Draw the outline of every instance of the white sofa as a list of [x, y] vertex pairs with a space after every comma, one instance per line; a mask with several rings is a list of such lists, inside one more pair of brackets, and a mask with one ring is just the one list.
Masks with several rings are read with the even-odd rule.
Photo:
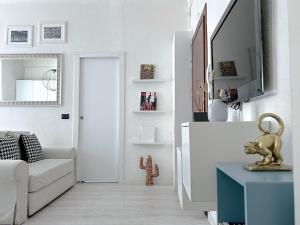
[[[75, 184], [76, 170], [76, 151], [72, 148], [43, 148], [43, 151], [45, 159], [34, 163], [27, 163], [21, 160], [0, 160], [0, 199], [7, 199], [7, 201], [16, 199], [14, 206], [8, 205], [4, 202], [0, 201], [0, 212], [4, 215], [0, 215], [0, 225], [6, 222], [1, 220], [1, 218], [5, 218], [12, 214], [10, 210], [14, 209], [14, 223], [19, 225], [26, 221], [27, 217], [32, 215], [70, 188]], [[16, 190], [15, 192], [7, 193], [6, 189]], [[7, 217], [6, 221], [9, 220]]]
[[16, 204], [17, 189], [15, 184], [16, 180], [19, 180], [19, 177], [17, 178], [12, 167], [15, 167], [17, 162], [15, 161], [3, 161], [3, 163], [0, 162], [0, 224], [13, 224], [15, 208]]

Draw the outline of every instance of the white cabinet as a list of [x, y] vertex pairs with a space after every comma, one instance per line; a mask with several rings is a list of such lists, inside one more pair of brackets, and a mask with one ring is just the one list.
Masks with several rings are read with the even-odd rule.
[[177, 165], [176, 148], [181, 146], [181, 123], [188, 121], [192, 121], [192, 66], [191, 62], [192, 58], [192, 50], [191, 46], [192, 42], [192, 37], [193, 35], [191, 31], [179, 31], [175, 32], [173, 40], [173, 108], [174, 137], [173, 146], [173, 164], [174, 170], [173, 179], [174, 187], [176, 190], [177, 184]]
[[16, 100], [19, 101], [32, 101], [32, 84], [32, 80], [16, 80]]
[[177, 150], [177, 182], [178, 180], [177, 187], [177, 191], [179, 199], [180, 205], [181, 203], [181, 208], [183, 208], [183, 189], [182, 172], [182, 160], [181, 156], [182, 156], [181, 152], [181, 148], [178, 147]]
[[216, 170], [215, 166], [217, 162], [252, 162], [257, 160], [257, 156], [247, 156], [244, 152], [244, 144], [249, 141], [254, 140], [260, 135], [256, 122], [194, 122], [182, 124], [182, 178], [183, 186], [190, 202], [193, 206], [204, 211], [216, 210]]
[[[56, 91], [54, 91], [47, 89], [44, 85], [42, 80], [16, 80], [16, 101], [56, 101]], [[55, 87], [56, 89], [56, 80], [51, 80], [51, 87]]]

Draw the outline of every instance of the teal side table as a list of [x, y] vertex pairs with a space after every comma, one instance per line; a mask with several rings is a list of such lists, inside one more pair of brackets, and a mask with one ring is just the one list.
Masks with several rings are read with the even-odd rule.
[[234, 163], [217, 163], [217, 201], [218, 223], [229, 222], [245, 223], [247, 225], [294, 225], [294, 205], [293, 182], [293, 172], [252, 172], [248, 171], [243, 168], [244, 164]]

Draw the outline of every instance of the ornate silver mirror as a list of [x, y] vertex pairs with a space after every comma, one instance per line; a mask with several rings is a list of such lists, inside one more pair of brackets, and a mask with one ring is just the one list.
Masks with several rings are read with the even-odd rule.
[[0, 106], [10, 105], [45, 106], [61, 106], [61, 89], [62, 67], [62, 54], [0, 54]]

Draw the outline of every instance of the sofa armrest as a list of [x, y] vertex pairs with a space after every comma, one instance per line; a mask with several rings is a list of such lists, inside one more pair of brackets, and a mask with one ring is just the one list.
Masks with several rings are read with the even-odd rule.
[[23, 179], [27, 179], [28, 181], [28, 166], [26, 162], [21, 160], [0, 160], [0, 183], [15, 183], [22, 180]]
[[76, 148], [66, 148], [48, 147], [44, 147], [43, 150], [44, 157], [47, 159], [73, 159], [74, 161], [74, 170], [75, 180], [77, 180], [77, 153], [75, 149]]
[[49, 147], [45, 147], [47, 148], [43, 148], [43, 153], [45, 158], [48, 159], [75, 159], [76, 157], [76, 152], [74, 148], [63, 148]]
[[[3, 190], [1, 192], [1, 187], [5, 188], [10, 187], [15, 190], [14, 192], [15, 194], [14, 199], [16, 200], [15, 205], [14, 220], [14, 224], [21, 224], [26, 221], [27, 217], [28, 193], [29, 168], [27, 163], [23, 161], [19, 160], [0, 160], [0, 199], [2, 199], [1, 194], [7, 195], [7, 192]], [[1, 205], [1, 200], [0, 203]]]

